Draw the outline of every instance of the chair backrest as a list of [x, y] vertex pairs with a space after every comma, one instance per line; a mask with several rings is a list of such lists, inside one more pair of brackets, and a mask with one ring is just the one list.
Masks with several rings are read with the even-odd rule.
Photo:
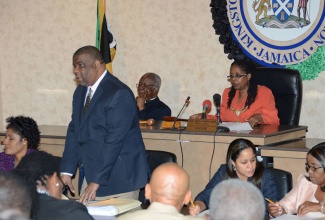
[[283, 170], [272, 168], [268, 168], [268, 169], [273, 175], [274, 176], [278, 191], [278, 200], [282, 199], [292, 188], [292, 175], [290, 172]]
[[[151, 150], [146, 150], [146, 154], [149, 168], [151, 174], [159, 165], [160, 165], [164, 163], [171, 162], [177, 163], [177, 158], [175, 154], [170, 152], [165, 151]], [[144, 188], [142, 189], [140, 189], [138, 200], [144, 204], [150, 204], [150, 203], [145, 197], [145, 192]]]
[[171, 162], [177, 163], [177, 158], [175, 154], [170, 152], [165, 151], [151, 150], [146, 150], [147, 159], [150, 172], [152, 173], [153, 172], [155, 168], [164, 163]]
[[278, 116], [280, 120], [280, 125], [299, 125], [300, 114], [301, 110], [303, 88], [302, 87], [302, 81], [299, 71], [295, 70], [283, 68], [263, 67], [258, 67], [254, 72], [254, 78], [257, 84], [266, 86], [271, 90], [275, 98], [276, 107], [278, 110]]

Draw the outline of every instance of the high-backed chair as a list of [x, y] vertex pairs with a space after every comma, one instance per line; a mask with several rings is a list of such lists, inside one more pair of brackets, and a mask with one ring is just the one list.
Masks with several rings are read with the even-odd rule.
[[282, 199], [292, 188], [292, 175], [290, 172], [283, 170], [272, 168], [268, 168], [268, 169], [273, 175], [275, 179], [278, 191], [278, 200]]
[[151, 150], [146, 150], [146, 154], [148, 162], [150, 172], [152, 173], [153, 172], [155, 168], [164, 163], [171, 162], [177, 163], [177, 158], [175, 154], [170, 152], [165, 151]]
[[[150, 172], [151, 174], [154, 170], [156, 168], [160, 165], [164, 163], [171, 162], [177, 163], [177, 158], [175, 154], [170, 152], [165, 151], [151, 150], [146, 150], [146, 154], [148, 162]], [[145, 199], [144, 190], [145, 189], [141, 189], [139, 193], [139, 201], [140, 201], [144, 204], [150, 204], [150, 202], [149, 201]]]
[[302, 80], [300, 74], [297, 70], [282, 68], [259, 67], [253, 72], [255, 73], [253, 78], [256, 80], [257, 84], [266, 86], [271, 90], [275, 98], [276, 107], [278, 110], [278, 116], [280, 120], [280, 125], [298, 125], [299, 123], [301, 109], [303, 88], [302, 87]]

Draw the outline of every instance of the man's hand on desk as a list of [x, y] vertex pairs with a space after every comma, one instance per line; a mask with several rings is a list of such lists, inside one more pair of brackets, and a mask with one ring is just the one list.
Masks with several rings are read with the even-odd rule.
[[89, 204], [90, 201], [95, 200], [96, 196], [96, 191], [98, 190], [99, 186], [99, 184], [91, 182], [90, 182], [88, 186], [85, 189], [85, 190], [80, 197], [79, 202], [84, 204], [85, 205]]

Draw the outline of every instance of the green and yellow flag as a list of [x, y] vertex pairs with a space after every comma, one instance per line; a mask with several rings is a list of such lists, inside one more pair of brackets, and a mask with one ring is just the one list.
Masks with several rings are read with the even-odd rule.
[[96, 40], [96, 46], [101, 52], [103, 56], [104, 60], [106, 64], [106, 67], [110, 73], [113, 73], [112, 68], [112, 62], [115, 56], [116, 50], [116, 42], [114, 38], [109, 25], [107, 22], [105, 14], [106, 8], [106, 0], [97, 0], [97, 19]]

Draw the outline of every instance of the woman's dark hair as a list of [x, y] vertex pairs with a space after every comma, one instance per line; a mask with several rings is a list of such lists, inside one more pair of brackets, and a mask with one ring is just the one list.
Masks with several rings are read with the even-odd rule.
[[32, 196], [32, 217], [36, 217], [39, 206], [39, 201], [38, 197], [37, 188], [38, 183], [43, 184], [41, 185], [46, 186], [46, 182], [47, 176], [52, 176], [55, 172], [59, 175], [60, 165], [60, 158], [52, 155], [43, 151], [36, 151], [23, 157], [20, 162], [14, 170], [13, 172], [21, 176], [24, 180], [26, 184], [30, 188]]
[[[320, 143], [315, 146], [308, 151], [307, 156], [310, 155], [316, 159], [320, 163], [323, 168], [324, 172], [325, 170], [325, 142], [321, 142], [323, 143]], [[325, 186], [321, 186], [321, 191], [325, 192]], [[305, 177], [308, 178], [306, 179], [310, 181], [310, 179], [309, 177]], [[306, 163], [308, 163], [307, 158], [306, 156]], [[308, 173], [307, 167], [306, 170]]]
[[[254, 144], [250, 141], [246, 139], [236, 139], [230, 143], [227, 153], [226, 160], [227, 167], [225, 179], [232, 178], [238, 178], [236, 172], [233, 167], [232, 162], [233, 161], [235, 162], [243, 150], [251, 148], [253, 152], [256, 157], [256, 148]], [[256, 168], [254, 174], [251, 178], [250, 180], [253, 184], [259, 188], [261, 188], [261, 182], [264, 169], [264, 167], [262, 163], [257, 160], [256, 161]]]
[[[243, 60], [235, 60], [231, 65], [231, 67], [236, 66], [238, 66], [241, 70], [245, 72], [245, 74], [251, 74], [251, 78], [249, 82], [247, 94], [248, 94], [247, 99], [245, 104], [245, 108], [247, 105], [248, 109], [253, 102], [254, 104], [255, 98], [256, 100], [258, 86], [254, 79], [254, 75], [253, 72], [255, 68], [255, 67], [253, 64]], [[231, 109], [231, 104], [234, 97], [236, 93], [236, 89], [233, 87], [231, 87], [230, 92], [229, 90], [228, 97], [227, 108]]]
[[40, 142], [40, 131], [39, 131], [37, 123], [32, 118], [23, 116], [18, 116], [16, 117], [8, 117], [6, 120], [7, 124], [6, 129], [11, 129], [17, 134], [22, 138], [20, 139], [26, 138], [26, 139], [28, 143], [27, 148], [30, 149], [38, 149]]

